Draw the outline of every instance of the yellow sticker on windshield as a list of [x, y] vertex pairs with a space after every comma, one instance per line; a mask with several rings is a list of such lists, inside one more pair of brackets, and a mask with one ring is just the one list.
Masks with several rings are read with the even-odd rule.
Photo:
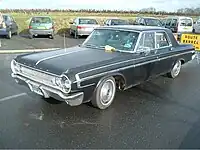
[[108, 52], [116, 51], [115, 50], [115, 48], [111, 46], [107, 45], [105, 47], [105, 51]]

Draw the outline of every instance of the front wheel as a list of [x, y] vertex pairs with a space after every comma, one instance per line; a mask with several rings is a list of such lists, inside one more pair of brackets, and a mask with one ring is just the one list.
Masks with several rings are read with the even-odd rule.
[[101, 109], [105, 109], [109, 107], [112, 103], [114, 99], [116, 91], [116, 86], [115, 79], [113, 77], [109, 77], [107, 78], [102, 80], [95, 91], [92, 99], [91, 102], [93, 106], [98, 108]]
[[172, 78], [176, 78], [180, 73], [182, 65], [182, 64], [180, 60], [178, 60], [174, 65], [171, 71], [167, 74], [168, 76], [168, 77]]
[[12, 33], [13, 32], [9, 31], [7, 37], [9, 39], [13, 38], [12, 37]]

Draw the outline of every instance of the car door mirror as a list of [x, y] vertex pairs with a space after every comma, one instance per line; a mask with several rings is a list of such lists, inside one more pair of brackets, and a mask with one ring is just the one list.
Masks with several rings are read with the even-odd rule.
[[144, 23], [140, 23], [140, 25], [146, 25]]
[[71, 22], [70, 20], [69, 24], [73, 24], [72, 20]]

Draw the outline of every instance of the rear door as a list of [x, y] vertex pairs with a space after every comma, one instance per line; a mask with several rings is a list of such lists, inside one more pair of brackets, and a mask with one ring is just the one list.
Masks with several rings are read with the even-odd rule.
[[10, 18], [12, 25], [12, 32], [15, 33], [18, 31], [18, 26], [16, 22], [12, 16], [10, 16]]
[[181, 18], [179, 19], [178, 28], [178, 32], [182, 33], [185, 32], [192, 32], [193, 30], [193, 19], [188, 17], [189, 18]]
[[171, 57], [172, 53], [172, 45], [169, 37], [165, 31], [157, 31], [155, 32], [156, 46], [156, 50], [155, 52], [158, 57], [158, 61], [156, 61], [155, 66], [153, 73], [155, 75], [159, 75], [165, 73], [167, 73], [171, 68], [173, 61], [174, 63], [173, 57]]

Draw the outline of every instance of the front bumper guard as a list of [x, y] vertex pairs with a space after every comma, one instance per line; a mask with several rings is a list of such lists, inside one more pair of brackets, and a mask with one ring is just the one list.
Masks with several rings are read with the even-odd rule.
[[[49, 98], [52, 97], [58, 100], [63, 101], [64, 101], [71, 106], [77, 106], [83, 103], [84, 93], [82, 92], [80, 92], [72, 94], [66, 94], [54, 88], [47, 86], [43, 84], [41, 84], [30, 79], [28, 79], [20, 75], [19, 75], [12, 73], [11, 75], [15, 80], [18, 84], [24, 85], [24, 84], [28, 85], [29, 89], [33, 92], [42, 96], [45, 98]], [[37, 86], [40, 90], [42, 92], [37, 92], [33, 90], [33, 86]]]

